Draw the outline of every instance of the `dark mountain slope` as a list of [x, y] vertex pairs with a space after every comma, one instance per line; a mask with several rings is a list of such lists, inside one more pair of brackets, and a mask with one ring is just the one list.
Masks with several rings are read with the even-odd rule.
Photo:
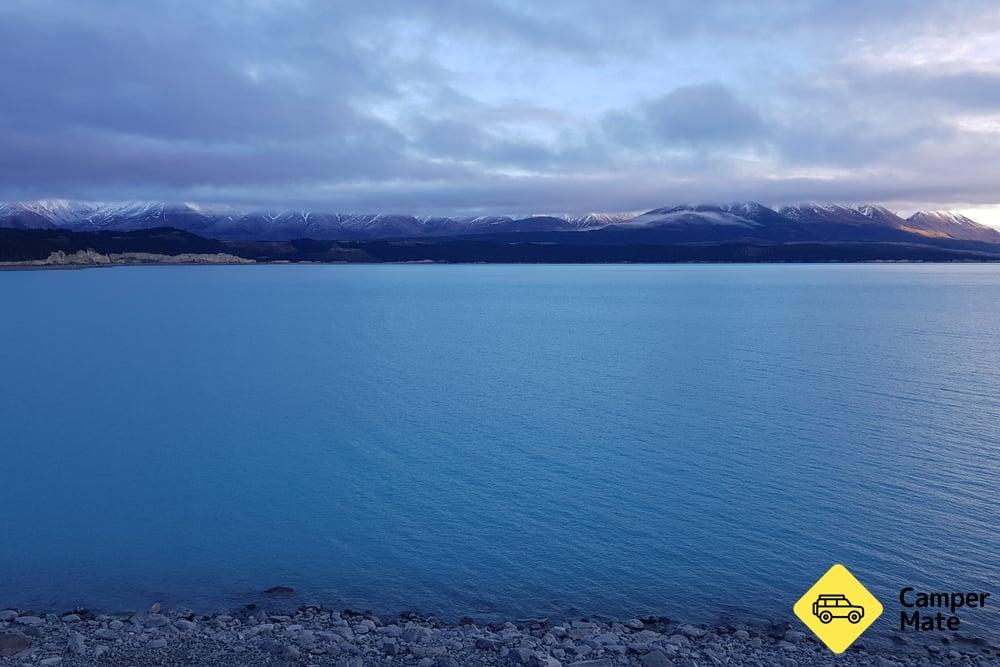
[[309, 239], [282, 241], [217, 241], [202, 238], [187, 232], [166, 228], [127, 232], [68, 232], [64, 230], [0, 230], [0, 262], [24, 262], [47, 259], [53, 252], [61, 251], [67, 254], [90, 250], [100, 253], [147, 253], [166, 255], [224, 253], [261, 262], [432, 262], [499, 263], [776, 262], [930, 261], [1000, 261], [1000, 246], [965, 242], [963, 247], [949, 246], [936, 241], [925, 243], [781, 243], [741, 242], [669, 244], [665, 243], [600, 243], [606, 236], [595, 232], [589, 233], [590, 243], [562, 243], [537, 237], [554, 239], [577, 238], [585, 235], [560, 232], [503, 234], [490, 237], [472, 236], [461, 239], [377, 240], [367, 241], [328, 241]]

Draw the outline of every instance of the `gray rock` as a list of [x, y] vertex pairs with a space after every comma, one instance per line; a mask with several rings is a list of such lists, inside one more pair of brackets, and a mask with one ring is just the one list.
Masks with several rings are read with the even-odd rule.
[[81, 618], [78, 614], [70, 613], [72, 614], [67, 614], [61, 617], [61, 620], [66, 623], [75, 623], [80, 622]]
[[150, 639], [145, 645], [147, 649], [159, 649], [166, 648], [167, 644], [167, 640], [164, 638]]
[[73, 632], [70, 636], [68, 642], [68, 649], [71, 654], [78, 655], [84, 655], [86, 652], [85, 638], [80, 632]]
[[480, 637], [476, 639], [475, 644], [476, 648], [480, 650], [496, 650], [500, 644], [496, 640], [485, 637]]
[[295, 593], [295, 589], [291, 587], [280, 585], [278, 585], [265, 590], [264, 593], [270, 595], [290, 595]]
[[60, 656], [53, 656], [42, 659], [39, 664], [45, 667], [50, 667], [61, 664], [64, 659]]
[[183, 632], [189, 632], [197, 629], [198, 625], [190, 620], [184, 619], [180, 619], [174, 623], [174, 627]]
[[142, 625], [148, 628], [155, 628], [162, 627], [169, 624], [170, 620], [165, 616], [153, 613], [142, 620]]
[[151, 614], [159, 614], [161, 610], [161, 604], [157, 602], [152, 605], [151, 604], [150, 610], [149, 610]]
[[673, 662], [665, 652], [659, 649], [656, 649], [648, 653], [639, 657], [639, 662], [645, 667], [673, 667]]
[[97, 639], [109, 641], [113, 641], [118, 639], [118, 633], [110, 629], [106, 628], [101, 628], [94, 632], [94, 637]]
[[431, 634], [430, 630], [424, 627], [414, 625], [404, 629], [401, 636], [403, 640], [409, 643], [418, 643], [426, 640], [430, 638]]
[[783, 637], [785, 641], [792, 643], [798, 643], [804, 640], [805, 636], [804, 634], [798, 631], [794, 630], [789, 630], [785, 632]]
[[749, 633], [745, 630], [737, 630], [734, 634], [735, 638], [742, 641], [749, 639]]
[[258, 645], [261, 651], [276, 656], [280, 656], [284, 650], [284, 645], [273, 639], [268, 638], [260, 641]]
[[705, 630], [689, 624], [683, 624], [676, 630], [680, 634], [690, 638], [700, 638], [706, 634]]
[[613, 667], [612, 663], [609, 659], [601, 659], [572, 662], [569, 667]]
[[418, 667], [433, 667], [435, 661], [431, 658], [426, 657], [421, 659], [418, 663]]
[[525, 647], [518, 647], [512, 649], [508, 652], [506, 657], [515, 664], [529, 665], [532, 664], [535, 657], [535, 652]]
[[631, 629], [636, 630], [641, 630], [646, 626], [641, 620], [633, 618], [625, 622], [625, 626]]
[[120, 630], [124, 627], [124, 623], [117, 619], [110, 621], [108, 627], [112, 630], [116, 632]]
[[376, 629], [376, 632], [390, 637], [397, 638], [401, 636], [402, 632], [402, 628], [395, 624], [391, 624]]
[[552, 656], [536, 655], [533, 660], [534, 667], [562, 667], [562, 664], [559, 660]]
[[42, 618], [35, 616], [25, 615], [27, 616], [18, 616], [15, 623], [27, 626], [39, 626], [44, 624], [46, 622]]
[[12, 610], [2, 610], [0, 613], [0, 622], [8, 622], [12, 621], [17, 618], [17, 613]]
[[0, 633], [0, 657], [8, 657], [13, 656], [26, 650], [31, 647], [32, 643], [31, 639], [20, 633]]

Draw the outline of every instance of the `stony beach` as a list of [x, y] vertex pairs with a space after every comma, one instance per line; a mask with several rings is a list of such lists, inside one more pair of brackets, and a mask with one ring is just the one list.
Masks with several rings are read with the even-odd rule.
[[713, 667], [727, 665], [779, 665], [785, 667], [820, 665], [897, 667], [923, 665], [1000, 666], [1000, 647], [980, 639], [953, 634], [935, 634], [923, 643], [897, 634], [884, 642], [867, 644], [864, 637], [846, 653], [836, 657], [809, 635], [786, 622], [726, 622], [710, 627], [681, 623], [662, 617], [622, 619], [581, 618], [568, 620], [524, 619], [499, 623], [478, 623], [468, 617], [455, 624], [408, 612], [392, 618], [312, 606], [276, 613], [253, 604], [225, 613], [205, 615], [183, 610], [165, 610], [155, 603], [146, 613], [109, 615], [80, 610], [59, 614], [37, 614], [22, 610], [0, 610], [0, 665], [67, 667], [87, 665], [332, 665], [350, 667], [381, 665], [411, 665], [419, 667], [453, 667], [461, 665], [524, 665], [540, 667], [612, 667], [630, 665], [642, 667]]

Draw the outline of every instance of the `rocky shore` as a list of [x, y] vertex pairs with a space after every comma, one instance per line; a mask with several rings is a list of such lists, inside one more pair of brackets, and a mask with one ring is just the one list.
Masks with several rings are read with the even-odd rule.
[[842, 656], [834, 656], [810, 636], [786, 623], [721, 623], [711, 628], [679, 623], [660, 617], [620, 620], [584, 618], [558, 622], [543, 618], [484, 624], [467, 618], [454, 624], [408, 612], [390, 619], [363, 613], [305, 606], [293, 612], [271, 613], [253, 604], [228, 613], [204, 615], [182, 610], [165, 611], [156, 603], [147, 613], [116, 615], [95, 614], [82, 609], [62, 614], [34, 614], [21, 610], [0, 610], [0, 665], [63, 667], [90, 665], [332, 665], [352, 667], [379, 665], [411, 665], [419, 667], [453, 667], [463, 665], [524, 665], [540, 667], [612, 667], [630, 665], [642, 667], [714, 667], [728, 665], [779, 665], [785, 667], [818, 665], [898, 667], [924, 665], [1000, 666], [1000, 650], [989, 642], [955, 635], [936, 635], [930, 644], [897, 635], [884, 645], [866, 645], [864, 637]]
[[60, 250], [52, 252], [46, 259], [0, 262], [0, 269], [47, 268], [77, 268], [125, 265], [185, 264], [254, 264], [256, 260], [248, 259], [227, 253], [185, 253], [170, 255], [166, 254], [142, 252], [100, 253], [89, 249], [68, 253]]

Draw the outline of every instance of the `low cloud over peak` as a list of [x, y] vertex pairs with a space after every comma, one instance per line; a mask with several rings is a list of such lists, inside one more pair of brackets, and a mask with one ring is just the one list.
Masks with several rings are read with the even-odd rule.
[[197, 200], [256, 206], [320, 206], [332, 210], [387, 210], [453, 212], [526, 210], [572, 212], [658, 206], [661, 202], [755, 198], [777, 203], [804, 200], [885, 201], [901, 209], [940, 208], [985, 209], [999, 204], [1000, 105], [1000, 12], [990, 2], [805, 2], [783, 9], [766, 2], [681, 3], [628, 0], [613, 13], [604, 2], [444, 2], [427, 5], [385, 0], [349, 6], [319, 2], [167, 2], [16, 0], [0, 5], [0, 83], [6, 95], [0, 111], [0, 199], [72, 198]]

